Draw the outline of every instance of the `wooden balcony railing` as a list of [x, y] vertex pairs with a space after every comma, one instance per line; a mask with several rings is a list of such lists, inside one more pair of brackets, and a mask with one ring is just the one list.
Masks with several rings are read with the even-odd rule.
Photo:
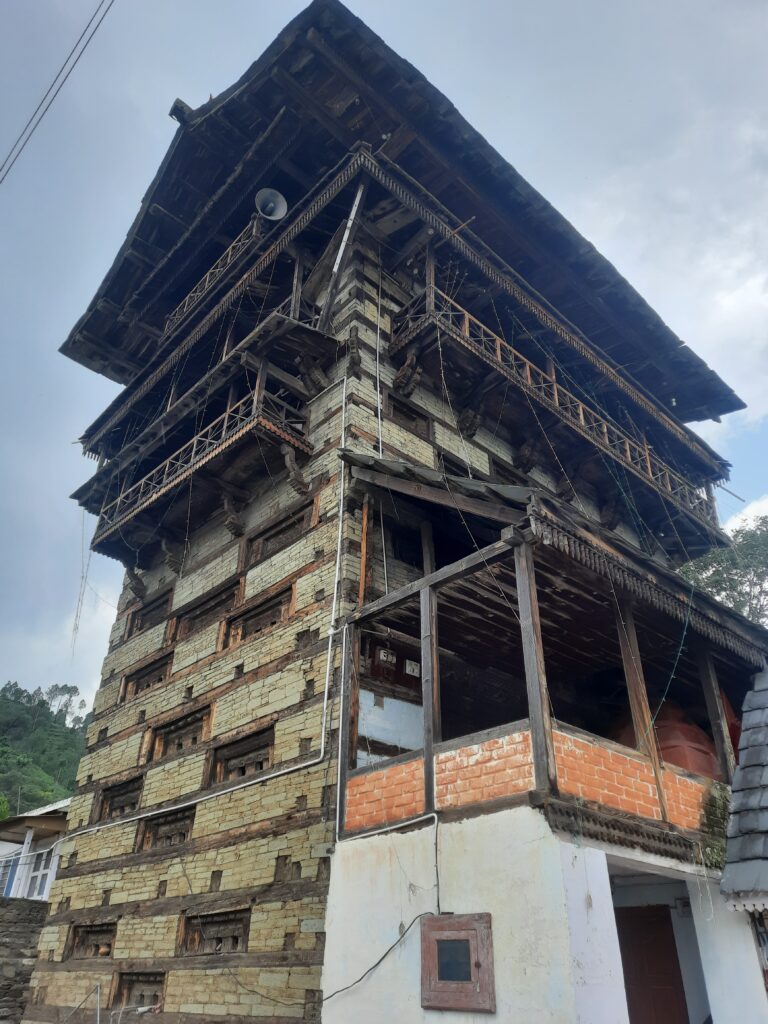
[[705, 491], [692, 485], [657, 456], [649, 445], [632, 437], [613, 422], [568, 391], [554, 375], [542, 370], [436, 286], [404, 308], [396, 321], [392, 349], [398, 349], [430, 326], [441, 329], [458, 344], [474, 353], [567, 423], [575, 430], [683, 511], [714, 529], [720, 529], [714, 502]]
[[134, 516], [170, 491], [251, 430], [255, 430], [279, 443], [285, 443], [306, 454], [312, 453], [312, 447], [303, 435], [304, 414], [276, 396], [264, 391], [258, 401], [255, 393], [250, 393], [229, 408], [150, 472], [138, 481], [120, 492], [119, 496], [103, 504], [93, 540], [94, 546]]

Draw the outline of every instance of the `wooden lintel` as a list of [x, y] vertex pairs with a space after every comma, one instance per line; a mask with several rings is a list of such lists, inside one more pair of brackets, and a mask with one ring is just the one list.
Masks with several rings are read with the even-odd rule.
[[466, 496], [455, 491], [449, 492], [441, 488], [402, 479], [389, 474], [385, 474], [352, 466], [352, 479], [379, 487], [387, 491], [395, 492], [480, 516], [509, 525], [515, 525], [522, 520], [524, 513], [508, 506]]
[[502, 531], [501, 539], [488, 545], [457, 561], [425, 576], [371, 603], [350, 616], [350, 622], [359, 622], [375, 616], [406, 601], [427, 587], [438, 587], [487, 567], [508, 557], [513, 548], [523, 542], [511, 527]]
[[698, 669], [718, 758], [724, 782], [731, 784], [736, 765], [735, 755], [727, 726], [720, 688], [711, 651], [705, 642], [696, 644], [696, 654]]
[[531, 543], [523, 543], [515, 547], [515, 568], [525, 677], [528, 701], [534, 769], [534, 780], [536, 791], [557, 793], [557, 777], [553, 741], [549, 698], [544, 661], [542, 636], [532, 548]]
[[617, 630], [628, 693], [637, 749], [646, 753], [650, 760], [656, 782], [658, 797], [663, 819], [669, 820], [663, 783], [663, 766], [652, 715], [650, 709], [643, 670], [632, 605], [630, 601], [619, 598], [617, 602], [616, 615]]

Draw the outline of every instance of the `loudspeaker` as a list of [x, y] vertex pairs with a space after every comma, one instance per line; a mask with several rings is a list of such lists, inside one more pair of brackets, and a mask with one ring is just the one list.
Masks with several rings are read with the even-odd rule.
[[268, 220], [274, 221], [278, 221], [284, 218], [288, 210], [287, 202], [284, 196], [276, 190], [269, 188], [264, 188], [257, 193], [255, 199], [255, 206], [258, 214]]

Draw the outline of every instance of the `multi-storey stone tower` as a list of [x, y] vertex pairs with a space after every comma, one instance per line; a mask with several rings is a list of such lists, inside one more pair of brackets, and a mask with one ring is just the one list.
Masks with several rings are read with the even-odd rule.
[[[618, 991], [616, 937], [601, 981], [578, 982], [565, 919], [543, 915], [562, 992], [553, 1011], [540, 970], [546, 962], [531, 913], [567, 883], [531, 875], [531, 906], [524, 912], [499, 879], [496, 902], [474, 880], [479, 848], [490, 857], [487, 879], [524, 843], [540, 842], [543, 862], [569, 834], [693, 872], [722, 863], [722, 823], [734, 758], [726, 712], [740, 703], [766, 649], [765, 634], [679, 583], [675, 565], [726, 540], [718, 526], [712, 489], [729, 467], [684, 424], [741, 408], [740, 400], [664, 324], [607, 262], [489, 147], [434, 88], [334, 0], [315, 0], [230, 90], [195, 110], [176, 100], [177, 135], [103, 284], [62, 351], [125, 387], [82, 438], [99, 468], [74, 497], [98, 517], [93, 550], [121, 561], [127, 573], [71, 812], [27, 1021], [93, 1020], [96, 1002], [116, 1019], [152, 1005], [165, 1022], [312, 1019], [336, 1020], [418, 1020], [433, 1007], [528, 1012], [526, 1019], [573, 1020], [582, 992]], [[481, 937], [470, 983], [478, 1000], [447, 1007], [441, 952], [430, 969], [429, 934], [423, 935], [422, 990], [406, 991], [411, 974], [388, 975], [392, 995], [351, 984], [400, 935], [407, 965], [409, 916], [391, 892], [390, 849], [398, 855], [418, 917], [454, 909]], [[521, 962], [511, 926], [523, 915], [531, 950], [527, 982], [509, 966]], [[496, 982], [488, 978], [487, 911], [495, 914]], [[675, 746], [662, 726], [671, 707], [685, 735]], [[435, 859], [438, 881], [419, 873], [426, 852]], [[352, 833], [393, 832], [345, 844]], [[447, 862], [441, 909], [439, 860]]]

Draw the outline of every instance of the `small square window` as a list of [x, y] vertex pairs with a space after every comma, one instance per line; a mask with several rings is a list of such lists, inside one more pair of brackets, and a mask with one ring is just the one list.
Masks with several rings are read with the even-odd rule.
[[463, 915], [440, 915], [422, 918], [421, 923], [422, 989], [422, 1007], [426, 1009], [468, 1011], [494, 1013], [496, 1009], [491, 924], [491, 915], [487, 913]]

